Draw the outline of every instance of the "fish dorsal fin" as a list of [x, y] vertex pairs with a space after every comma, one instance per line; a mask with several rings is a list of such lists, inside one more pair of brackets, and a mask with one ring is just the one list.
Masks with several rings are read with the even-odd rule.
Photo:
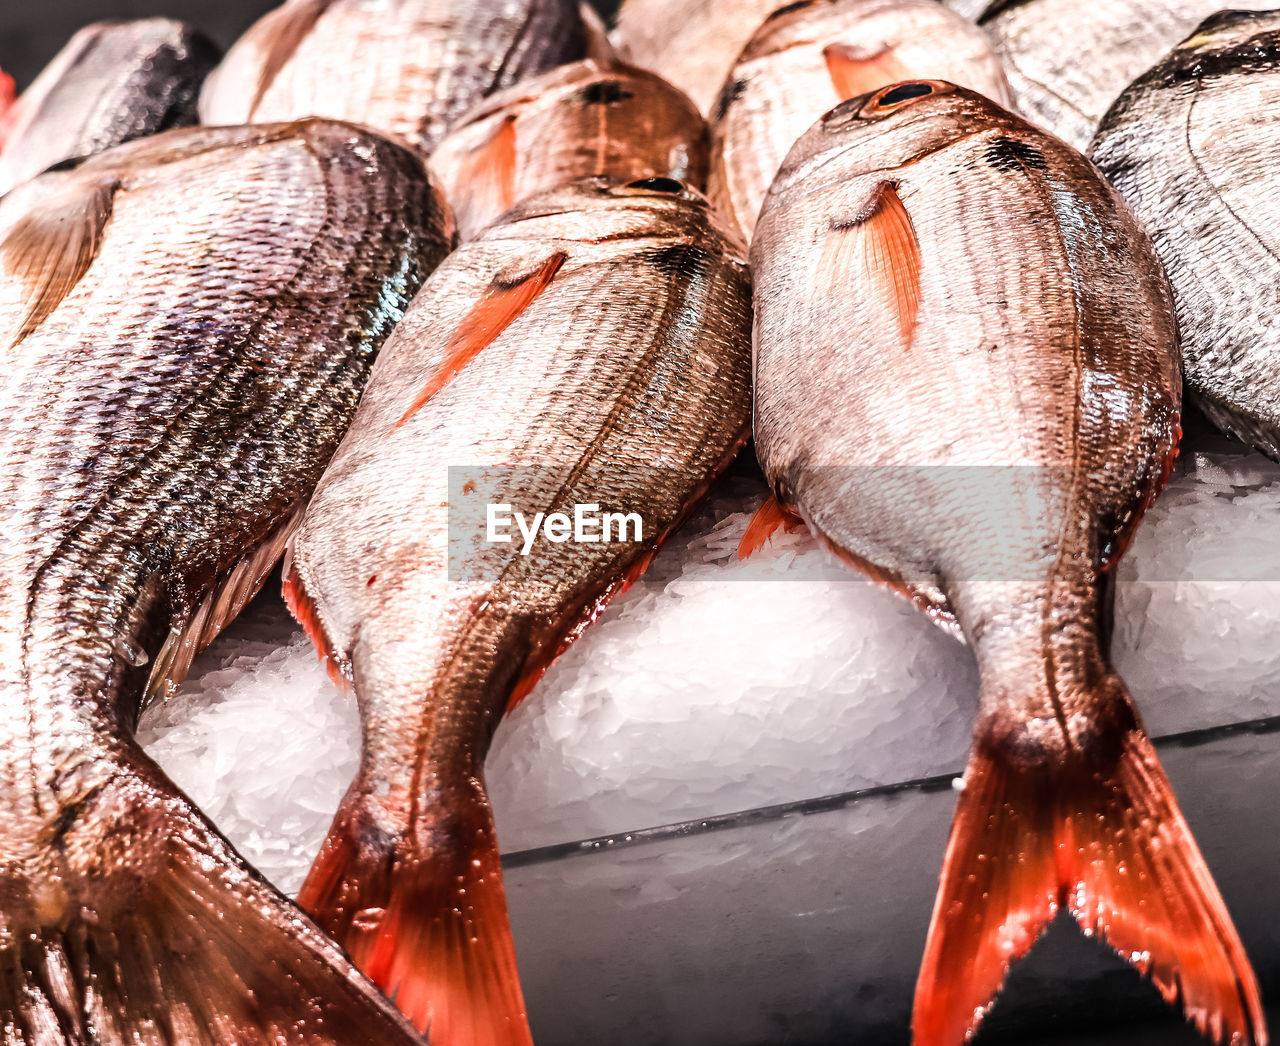
[[780, 528], [789, 533], [799, 530], [805, 526], [803, 519], [793, 510], [781, 502], [776, 495], [771, 494], [754, 513], [739, 543], [737, 557], [741, 561], [763, 548]]
[[921, 298], [921, 251], [913, 223], [892, 182], [884, 181], [877, 186], [865, 208], [851, 219], [832, 221], [823, 251], [824, 271], [845, 275], [867, 287], [871, 300], [879, 304], [891, 317], [898, 330], [903, 348], [909, 348], [914, 337]]
[[850, 99], [885, 86], [911, 77], [910, 73], [897, 58], [894, 49], [888, 45], [882, 45], [877, 51], [841, 43], [833, 43], [824, 48], [823, 53], [829, 75], [836, 92], [841, 99]]
[[501, 275], [493, 280], [480, 299], [468, 312], [446, 346], [442, 360], [394, 428], [398, 429], [435, 395], [478, 354], [495, 340], [546, 288], [567, 258], [566, 252], [557, 251], [533, 268], [527, 269], [514, 280], [504, 279]]
[[471, 152], [460, 166], [458, 182], [464, 187], [473, 212], [486, 216], [496, 216], [506, 211], [515, 200], [515, 173], [517, 154], [516, 115], [508, 114], [485, 143]]
[[334, 0], [294, 0], [267, 15], [261, 28], [262, 34], [266, 39], [265, 52], [253, 99], [246, 118], [251, 120], [266, 94], [284, 67], [294, 55], [302, 42]]
[[9, 273], [23, 285], [20, 316], [12, 334], [11, 348], [41, 325], [81, 280], [98, 254], [104, 229], [112, 213], [114, 195], [120, 184], [117, 178], [111, 176], [90, 180], [77, 178], [36, 205], [13, 226], [0, 246], [0, 260]]

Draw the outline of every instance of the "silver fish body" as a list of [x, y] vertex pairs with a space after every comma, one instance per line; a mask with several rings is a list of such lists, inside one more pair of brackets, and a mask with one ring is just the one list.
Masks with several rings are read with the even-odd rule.
[[[1122, 90], [1202, 21], [1222, 7], [1220, 0], [998, 0], [990, 4], [979, 20], [1004, 59], [1017, 110], [1078, 148], [1086, 149], [1103, 115]], [[1229, 5], [1238, 9], [1265, 10], [1274, 6], [1274, 0], [1240, 0]]]
[[1280, 458], [1280, 148], [1280, 118], [1280, 14], [1233, 11], [1213, 16], [1123, 93], [1103, 119], [1090, 154], [1143, 221], [1170, 276], [1182, 336], [1185, 376], [1189, 393], [1218, 426], [1274, 457]]
[[132, 734], [142, 702], [181, 680], [192, 658], [262, 585], [353, 413], [376, 351], [452, 238], [450, 221], [417, 155], [354, 126], [315, 122], [247, 128], [182, 130], [116, 147], [70, 170], [41, 176], [0, 200], [0, 349], [7, 370], [0, 389], [0, 957], [0, 1023], [12, 1043], [195, 1044], [410, 1043], [408, 1027], [332, 943], [250, 868], [136, 744]]
[[[451, 256], [425, 286], [385, 349], [349, 434], [322, 482], [296, 537], [286, 577], [287, 598], [327, 656], [353, 681], [364, 724], [363, 761], [298, 901], [415, 1020], [445, 1043], [529, 1042], [482, 769], [494, 728], [558, 653], [637, 574], [745, 439], [749, 418], [749, 287], [743, 250], [697, 193], [659, 180], [624, 184], [597, 178], [532, 197]], [[501, 504], [529, 516], [575, 515], [576, 504], [636, 515], [642, 526], [604, 541], [487, 541], [487, 514]]]
[[713, 115], [713, 149], [709, 196], [724, 212], [733, 216], [749, 241], [760, 207], [779, 166], [796, 139], [824, 112], [841, 101], [901, 80], [936, 78], [968, 86], [1009, 107], [1012, 102], [1001, 64], [981, 29], [933, 0], [812, 0], [808, 3], [789, 5], [770, 16], [748, 42], [723, 87]]
[[391, 0], [373, 5], [357, 0], [290, 0], [249, 28], [209, 79], [200, 101], [201, 119], [208, 124], [235, 124], [320, 116], [357, 122], [394, 135], [428, 153], [452, 124], [492, 93], [561, 64], [583, 58], [590, 43], [576, 0], [482, 0], [457, 4], [448, 0]]
[[217, 63], [221, 53], [209, 39], [188, 24], [157, 18], [132, 21], [95, 23], [79, 31], [3, 117], [5, 132], [0, 135], [0, 194], [64, 160], [87, 156], [124, 142], [197, 122], [197, 100], [205, 78]]

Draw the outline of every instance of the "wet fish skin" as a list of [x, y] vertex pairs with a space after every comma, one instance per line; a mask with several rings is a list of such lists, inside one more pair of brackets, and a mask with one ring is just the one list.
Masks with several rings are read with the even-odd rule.
[[[1086, 150], [1101, 118], [1119, 94], [1204, 19], [1224, 6], [1218, 0], [998, 0], [990, 4], [979, 20], [1003, 58], [1018, 110], [1080, 150]], [[1275, 6], [1273, 0], [1234, 0], [1229, 6], [1237, 9], [1266, 10]]]
[[653, 73], [618, 62], [587, 60], [562, 67], [494, 95], [455, 127], [431, 155], [430, 165], [440, 178], [457, 220], [461, 239], [470, 240], [518, 200], [592, 176], [606, 176], [625, 181], [662, 177], [683, 181], [701, 190], [705, 187], [709, 158], [708, 130], [701, 115], [684, 94]]
[[1280, 229], [1274, 206], [1277, 193], [1271, 112], [1280, 101], [1280, 14], [1236, 11], [1216, 14], [1125, 91], [1107, 113], [1091, 146], [1091, 155], [1147, 227], [1171, 280], [1183, 342], [1185, 376], [1190, 396], [1216, 425], [1275, 458], [1280, 458], [1280, 378], [1276, 364], [1280, 333], [1277, 327]]
[[205, 78], [218, 62], [221, 53], [214, 43], [189, 24], [160, 18], [95, 23], [79, 31], [3, 118], [8, 133], [0, 133], [0, 196], [16, 185], [65, 160], [87, 156], [130, 140], [196, 123], [198, 94]]
[[428, 153], [453, 124], [488, 95], [561, 64], [583, 58], [591, 42], [576, 0], [488, 0], [458, 4], [448, 0], [395, 0], [372, 7], [357, 0], [290, 0], [252, 25], [208, 81], [200, 101], [200, 115], [205, 124], [234, 124], [321, 116], [361, 123], [400, 138]]
[[[417, 156], [360, 128], [313, 121], [248, 128], [181, 130], [124, 145], [21, 186], [0, 203], [0, 347], [7, 373], [0, 389], [0, 958], [0, 1021], [14, 1044], [100, 1043], [104, 1046], [412, 1043], [417, 1036], [329, 939], [253, 871], [138, 746], [132, 735], [143, 699], [180, 680], [191, 659], [261, 586], [351, 417], [378, 347], [452, 237], [448, 214]], [[33, 278], [59, 294], [32, 293]]]
[[718, 207], [734, 217], [750, 241], [762, 201], [791, 145], [822, 113], [843, 100], [901, 80], [935, 77], [968, 86], [1009, 108], [1011, 94], [1000, 63], [984, 33], [972, 23], [933, 0], [812, 0], [788, 5], [769, 17], [748, 42], [725, 82], [713, 115], [713, 154], [709, 194]]
[[1144, 971], [1201, 1031], [1238, 1043], [1268, 1041], [1255, 976], [1107, 649], [1108, 577], [1146, 507], [1167, 478], [1177, 440], [1180, 391], [1176, 328], [1169, 289], [1149, 241], [1118, 195], [1079, 153], [971, 91], [936, 81], [896, 85], [837, 106], [796, 142], [766, 200], [751, 251], [755, 286], [755, 436], [757, 453], [778, 498], [844, 559], [904, 593], [972, 645], [981, 674], [978, 715], [916, 995], [912, 1034], [915, 1046], [960, 1046], [982, 1018], [1008, 972], [1061, 907]]
[[639, 66], [653, 70], [685, 92], [705, 115], [711, 115], [723, 81], [741, 50], [759, 24], [779, 5], [779, 0], [624, 0], [619, 10], [616, 27], [611, 38], [621, 57]]
[[[680, 521], [745, 438], [750, 416], [749, 287], [743, 247], [693, 190], [595, 179], [533, 197], [451, 256], [428, 282], [382, 353], [357, 417], [298, 529], [286, 571], [286, 597], [325, 655], [353, 683], [365, 726], [361, 770], [346, 796], [298, 901], [441, 1046], [529, 1042], [482, 768], [493, 730], [557, 654], [647, 563], [658, 541]], [[527, 556], [515, 545], [471, 543], [461, 519], [480, 520], [495, 497], [530, 516], [590, 503], [643, 516], [643, 541], [603, 544], [536, 542]], [[482, 347], [461, 362], [456, 351], [457, 332], [483, 330]]]

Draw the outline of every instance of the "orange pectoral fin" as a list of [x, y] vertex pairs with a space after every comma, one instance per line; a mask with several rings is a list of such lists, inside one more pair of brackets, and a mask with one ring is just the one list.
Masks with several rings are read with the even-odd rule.
[[549, 284], [568, 256], [564, 251], [557, 251], [513, 283], [494, 281], [465, 317], [446, 347], [442, 361], [426, 382], [409, 408], [392, 429], [397, 429], [406, 422], [476, 356], [496, 339], [538, 296]]
[[837, 277], [842, 274], [870, 288], [870, 299], [884, 309], [899, 332], [903, 348], [910, 348], [915, 333], [921, 297], [921, 250], [911, 217], [900, 199], [895, 184], [886, 181], [878, 185], [864, 211], [850, 220], [832, 222], [822, 254], [822, 264], [827, 272]]
[[737, 557], [740, 562], [764, 547], [772, 538], [780, 527], [790, 534], [802, 528], [806, 525], [800, 516], [782, 503], [776, 496], [771, 494], [754, 513], [739, 543]]
[[461, 165], [458, 180], [460, 192], [469, 198], [471, 212], [482, 216], [481, 224], [485, 224], [509, 208], [515, 200], [515, 177], [517, 148], [516, 115], [508, 114], [501, 122], [497, 129], [485, 143], [471, 153]]
[[885, 46], [872, 54], [843, 43], [833, 43], [824, 49], [823, 54], [832, 84], [841, 99], [850, 99], [904, 79], [911, 79], [911, 72], [898, 60], [892, 47]]

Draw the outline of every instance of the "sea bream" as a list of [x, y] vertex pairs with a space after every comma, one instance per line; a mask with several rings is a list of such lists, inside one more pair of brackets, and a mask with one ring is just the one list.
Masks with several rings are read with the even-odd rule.
[[0, 194], [62, 161], [87, 156], [133, 139], [196, 123], [198, 94], [206, 76], [217, 63], [221, 53], [214, 43], [188, 24], [163, 18], [102, 22], [80, 29], [6, 113], [4, 84], [0, 84]]
[[355, 420], [305, 515], [286, 565], [286, 598], [339, 679], [351, 681], [365, 727], [361, 764], [298, 900], [438, 1046], [530, 1043], [503, 891], [498, 846], [482, 768], [496, 726], [566, 645], [638, 574], [746, 439], [750, 414], [750, 295], [744, 248], [697, 193], [665, 177], [624, 183], [597, 178], [530, 198], [449, 258], [426, 284], [381, 355]]
[[1082, 155], [976, 93], [938, 80], [901, 83], [836, 106], [798, 140], [767, 195], [750, 254], [755, 281], [755, 446], [778, 502], [752, 527], [745, 548], [758, 542], [768, 521], [798, 517], [839, 556], [903, 593], [972, 646], [981, 676], [978, 715], [917, 988], [913, 1022], [914, 1046], [960, 1046], [980, 1021], [1008, 972], [1061, 908], [1136, 966], [1203, 1032], [1220, 1042], [1265, 1044], [1267, 1036], [1254, 973], [1128, 694], [1108, 658], [1109, 576], [1172, 466], [1179, 433], [1180, 384], [1177, 333], [1169, 287], [1149, 241], [1118, 195]]
[[180, 682], [191, 661], [262, 585], [353, 414], [376, 351], [452, 238], [450, 220], [417, 155], [354, 126], [314, 121], [293, 125], [182, 130], [124, 145], [22, 185], [0, 203], [0, 566], [0, 1024], [6, 1044], [245, 1046], [412, 1043], [413, 1031], [329, 939], [250, 867], [133, 740], [140, 707]]
[[704, 115], [712, 112], [719, 90], [739, 53], [760, 23], [781, 4], [778, 0], [624, 0], [617, 15], [617, 26], [611, 37], [621, 57], [656, 72], [688, 94]]
[[1090, 153], [1149, 230], [1171, 280], [1183, 342], [1184, 370], [1188, 391], [1205, 414], [1225, 431], [1280, 459], [1280, 183], [1280, 117], [1280, 13], [1232, 11], [1216, 14], [1125, 91], [1104, 118]]
[[587, 60], [558, 68], [491, 97], [454, 129], [431, 154], [430, 166], [439, 177], [457, 219], [461, 239], [471, 239], [518, 200], [589, 176], [609, 176], [625, 181], [664, 176], [705, 189], [709, 152], [707, 124], [687, 96], [653, 73], [621, 63]]
[[[1118, 94], [1204, 19], [1224, 6], [1221, 0], [993, 0], [979, 19], [1004, 61], [1018, 110], [1077, 148], [1086, 150], [1099, 122]], [[1230, 8], [1264, 11], [1275, 6], [1276, 0], [1230, 0]]]
[[207, 124], [237, 124], [319, 116], [354, 121], [397, 136], [428, 153], [454, 122], [492, 93], [567, 62], [585, 57], [590, 41], [576, 0], [479, 0], [462, 4], [445, 0], [290, 0], [252, 25], [208, 81], [200, 101], [201, 119]]
[[771, 15], [748, 42], [726, 81], [713, 114], [713, 153], [709, 194], [714, 203], [735, 219], [750, 240], [761, 204], [783, 158], [797, 138], [823, 113], [839, 102], [905, 79], [938, 78], [968, 86], [1008, 107], [1011, 95], [1000, 63], [984, 33], [976, 25], [933, 0], [809, 0], [789, 5]]

